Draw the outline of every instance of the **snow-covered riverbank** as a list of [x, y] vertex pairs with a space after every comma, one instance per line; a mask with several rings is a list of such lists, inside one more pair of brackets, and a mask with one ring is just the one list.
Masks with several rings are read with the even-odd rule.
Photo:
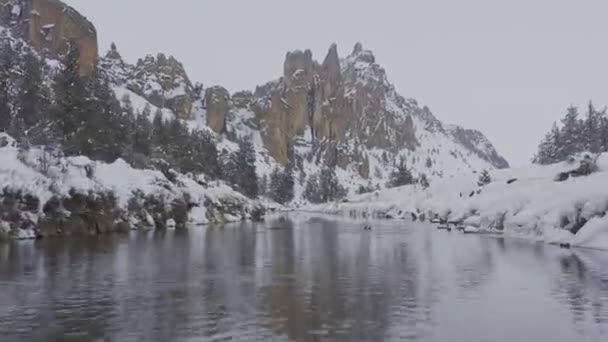
[[602, 155], [598, 161], [600, 171], [588, 176], [571, 178], [563, 182], [556, 182], [555, 178], [558, 173], [576, 168], [579, 163], [562, 163], [546, 166], [533, 165], [528, 167], [491, 171], [492, 183], [482, 187], [477, 185], [479, 175], [474, 174], [439, 180], [435, 180], [428, 189], [424, 190], [418, 186], [407, 186], [354, 196], [341, 203], [304, 206], [304, 210], [361, 218], [365, 217], [410, 218], [413, 214], [462, 221], [467, 225], [484, 228], [492, 226], [500, 226], [506, 235], [524, 237], [554, 243], [569, 243], [574, 246], [603, 249], [608, 250], [608, 161], [608, 155]]
[[[177, 223], [199, 225], [215, 222], [233, 222], [252, 218], [261, 207], [222, 182], [208, 180], [201, 176], [183, 175], [172, 171], [144, 170], [133, 168], [120, 158], [112, 164], [92, 161], [85, 157], [64, 157], [59, 154], [37, 148], [23, 149], [18, 147], [10, 136], [0, 134], [0, 184], [2, 188], [0, 195], [0, 237], [31, 238], [41, 234], [67, 234], [71, 226], [93, 226], [84, 232], [95, 233], [101, 230], [113, 230], [122, 224], [130, 228], [136, 227], [163, 228]], [[79, 214], [82, 218], [70, 225], [70, 220]]]

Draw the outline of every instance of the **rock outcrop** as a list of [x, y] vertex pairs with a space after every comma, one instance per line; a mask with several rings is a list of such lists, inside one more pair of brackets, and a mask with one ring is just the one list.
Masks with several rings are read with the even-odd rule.
[[471, 129], [466, 129], [459, 126], [449, 126], [448, 130], [457, 141], [481, 158], [487, 161], [498, 168], [508, 168], [509, 164], [506, 159], [499, 154], [484, 134], [479, 131]]
[[205, 102], [207, 117], [207, 124], [215, 133], [221, 134], [225, 132], [226, 123], [226, 119], [231, 107], [230, 95], [227, 89], [220, 86], [215, 86], [206, 89], [205, 96]]
[[[340, 60], [337, 47], [334, 43], [321, 64], [314, 60], [310, 50], [287, 53], [281, 78], [256, 88], [252, 100], [247, 102], [261, 125], [262, 138], [265, 146], [273, 157], [281, 163], [286, 163], [295, 144], [304, 142], [316, 147], [317, 154], [344, 168], [352, 166], [366, 179], [369, 175], [369, 150], [383, 151], [388, 154], [387, 160], [395, 160], [398, 155], [412, 153], [421, 146], [420, 137], [428, 134], [439, 134], [464, 148], [459, 154], [449, 151], [453, 155], [474, 154], [499, 169], [509, 165], [496, 151], [488, 140], [478, 131], [461, 129], [456, 130], [451, 126], [445, 127], [426, 107], [420, 108], [415, 100], [406, 99], [397, 93], [393, 85], [388, 81], [385, 69], [378, 64], [372, 52], [363, 48], [358, 42], [350, 55]], [[436, 154], [438, 148], [432, 147]]]
[[31, 46], [40, 51], [47, 51], [56, 57], [66, 53], [70, 41], [78, 45], [80, 52], [80, 71], [83, 76], [88, 76], [94, 72], [98, 55], [97, 35], [96, 30], [92, 23], [71, 7], [58, 0], [0, 0], [0, 24], [11, 28], [20, 37], [27, 40]]
[[264, 123], [263, 139], [266, 147], [277, 160], [284, 163], [288, 160], [290, 147], [296, 137], [306, 135], [308, 129], [312, 139], [325, 144], [340, 166], [345, 166], [353, 162], [360, 164], [360, 174], [365, 176], [369, 173], [367, 157], [359, 147], [387, 149], [396, 152], [405, 148], [413, 150], [418, 146], [411, 116], [393, 110], [387, 103], [395, 99], [397, 106], [405, 105], [405, 101], [396, 94], [393, 87], [387, 82], [385, 70], [375, 63], [375, 59], [372, 53], [363, 49], [358, 43], [351, 55], [341, 61], [338, 55], [337, 45], [333, 44], [330, 48], [322, 64], [314, 61], [310, 50], [290, 52], [286, 57], [283, 77], [277, 81], [269, 83], [256, 89], [252, 109], [260, 121]]
[[116, 46], [112, 44], [111, 48], [104, 57], [100, 59], [99, 65], [101, 74], [112, 84], [126, 88], [145, 99], [156, 107], [170, 109], [179, 119], [191, 120], [194, 103], [197, 99], [194, 88], [188, 77], [183, 65], [173, 57], [159, 54], [155, 57], [150, 55], [138, 60], [136, 65], [127, 64], [122, 58]]
[[188, 77], [182, 64], [172, 56], [166, 56], [161, 53], [155, 57], [150, 55], [138, 61], [134, 68], [130, 81], [128, 84], [128, 88], [147, 99], [148, 101], [158, 107], [171, 109], [179, 119], [191, 119], [191, 114], [194, 98], [193, 87]]

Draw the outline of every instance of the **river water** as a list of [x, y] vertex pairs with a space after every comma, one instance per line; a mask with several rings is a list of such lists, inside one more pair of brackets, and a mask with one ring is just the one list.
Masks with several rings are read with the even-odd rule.
[[429, 225], [406, 222], [372, 222], [373, 231], [363, 231], [361, 222], [295, 214], [262, 224], [244, 223], [218, 228], [193, 228], [187, 231], [136, 233], [126, 236], [23, 242], [0, 245], [0, 341], [438, 341], [608, 341], [608, 253], [564, 249], [527, 241], [438, 231]]

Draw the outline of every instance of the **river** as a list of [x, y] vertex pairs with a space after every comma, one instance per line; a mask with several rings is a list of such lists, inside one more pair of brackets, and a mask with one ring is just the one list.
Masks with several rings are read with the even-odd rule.
[[265, 223], [241, 223], [219, 228], [194, 228], [184, 231], [150, 232], [92, 238], [17, 242], [0, 245], [0, 341], [399, 341], [604, 341], [608, 340], [608, 253], [567, 249], [521, 240], [438, 231], [431, 225], [398, 221], [373, 221], [373, 231], [364, 231], [362, 222], [292, 213], [286, 217], [270, 219]]

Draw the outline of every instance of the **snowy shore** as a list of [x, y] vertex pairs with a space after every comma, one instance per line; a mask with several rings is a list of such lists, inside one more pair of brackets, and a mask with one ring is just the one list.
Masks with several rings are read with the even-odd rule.
[[0, 237], [33, 238], [43, 233], [45, 220], [60, 217], [61, 224], [52, 224], [53, 236], [57, 230], [67, 234], [68, 221], [75, 216], [82, 215], [84, 222], [93, 224], [93, 233], [101, 228], [100, 220], [109, 221], [107, 226], [116, 226], [120, 223], [132, 228], [165, 228], [177, 222], [190, 225], [202, 225], [218, 222], [234, 222], [252, 218], [260, 207], [258, 203], [250, 200], [222, 182], [208, 180], [203, 177], [173, 173], [168, 175], [160, 171], [135, 169], [121, 159], [110, 164], [92, 161], [84, 156], [66, 157], [37, 148], [23, 149], [17, 147], [13, 139], [5, 134], [0, 134], [0, 184], [2, 188], [0, 194]]
[[599, 171], [588, 176], [571, 178], [563, 182], [556, 182], [554, 177], [561, 172], [571, 170], [578, 166], [578, 161], [561, 163], [547, 166], [532, 165], [527, 167], [491, 171], [492, 183], [482, 187], [478, 186], [478, 173], [445, 179], [436, 179], [427, 190], [415, 185], [378, 191], [366, 194], [353, 196], [340, 203], [303, 206], [303, 210], [357, 218], [373, 217], [401, 219], [408, 219], [413, 216], [430, 218], [435, 217], [462, 222], [466, 225], [481, 228], [498, 227], [508, 236], [516, 236], [553, 243], [568, 243], [572, 246], [608, 250], [608, 159], [608, 155], [602, 155], [598, 161]]

